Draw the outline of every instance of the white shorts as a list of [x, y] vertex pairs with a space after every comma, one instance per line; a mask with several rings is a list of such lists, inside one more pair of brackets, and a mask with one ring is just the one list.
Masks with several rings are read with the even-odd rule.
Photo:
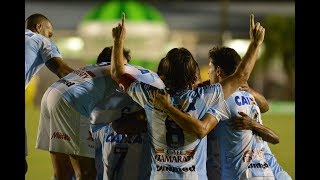
[[40, 120], [39, 124], [36, 144], [36, 148], [52, 152], [58, 152], [71, 155], [76, 155], [86, 157], [95, 158], [95, 149], [94, 142], [90, 130], [90, 122], [88, 117], [83, 116], [78, 112], [73, 109], [63, 97], [59, 91], [49, 88], [42, 97], [41, 106]]

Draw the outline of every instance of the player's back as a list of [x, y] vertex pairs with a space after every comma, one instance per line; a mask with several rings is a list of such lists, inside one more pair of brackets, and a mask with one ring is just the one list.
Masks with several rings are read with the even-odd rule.
[[[108, 88], [108, 95], [106, 96], [97, 103], [94, 109], [91, 114], [91, 123], [94, 124], [105, 123], [109, 123], [121, 117], [121, 114], [125, 113], [130, 113], [141, 110], [143, 108], [138, 104], [126, 93], [122, 90], [114, 80], [113, 81], [109, 75], [108, 81], [111, 81], [112, 87]], [[154, 72], [143, 68], [139, 66], [129, 65], [131, 64], [126, 64], [125, 68], [128, 73], [129, 71], [131, 75], [140, 81], [150, 84], [159, 89], [163, 89], [165, 86], [159, 76]], [[108, 70], [110, 70], [110, 63], [104, 63], [102, 64], [108, 66]]]
[[[145, 109], [148, 121], [148, 132], [151, 138], [152, 144], [152, 168], [151, 179], [207, 179], [205, 163], [206, 161], [206, 155], [207, 137], [200, 139], [194, 134], [184, 131], [172, 120], [164, 113], [154, 108], [151, 101], [152, 97], [150, 92], [154, 89], [146, 84], [135, 81], [130, 87], [128, 91], [129, 95], [136, 101]], [[175, 94], [171, 94], [170, 100], [173, 105], [179, 109], [195, 118], [201, 119], [213, 105], [223, 102], [222, 90], [220, 84], [210, 85], [211, 86], [200, 87], [195, 90], [186, 90]]]
[[67, 101], [73, 108], [84, 116], [89, 117], [91, 112], [98, 102], [105, 98], [107, 96], [112, 96], [112, 94], [117, 87], [117, 84], [111, 79], [110, 74], [107, 69], [111, 67], [104, 65], [95, 64], [93, 65], [85, 66], [77, 69], [60, 79], [48, 88], [53, 88], [60, 92]]
[[[94, 138], [97, 144], [101, 145], [102, 151], [103, 163], [97, 160], [98, 167], [100, 167], [99, 162], [103, 164], [104, 170], [97, 168], [98, 172], [102, 177], [101, 171], [105, 179], [110, 178], [114, 176], [118, 179], [144, 179], [150, 176], [150, 151], [148, 138], [146, 132], [143, 132], [135, 134], [119, 134], [113, 129], [112, 122], [121, 118], [123, 118], [130, 114], [134, 113], [143, 109], [140, 105], [135, 102], [128, 94], [118, 88], [119, 89], [114, 89], [113, 96], [107, 96], [97, 104], [91, 114], [92, 129]], [[130, 72], [133, 76], [141, 81], [152, 85], [160, 89], [165, 87], [163, 83], [156, 73], [150, 71], [138, 66], [126, 65], [126, 71]], [[137, 122], [130, 127], [134, 128], [141, 128]], [[136, 166], [137, 163], [141, 165]]]

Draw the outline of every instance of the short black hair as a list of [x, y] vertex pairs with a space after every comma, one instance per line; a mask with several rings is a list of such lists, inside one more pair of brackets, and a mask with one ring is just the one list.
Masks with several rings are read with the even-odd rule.
[[25, 24], [26, 28], [31, 30], [32, 29], [36, 26], [35, 25], [39, 24], [44, 21], [49, 21], [50, 23], [50, 20], [45, 16], [42, 14], [36, 13], [31, 15], [26, 19]]
[[228, 76], [234, 73], [241, 60], [241, 58], [239, 54], [232, 48], [227, 47], [223, 46], [217, 46], [210, 49], [208, 54], [211, 62], [215, 67], [219, 66], [224, 72], [227, 76]]
[[[113, 46], [107, 46], [109, 47], [105, 47], [100, 53], [97, 58], [97, 62], [95, 63], [107, 62], [111, 62], [111, 60], [112, 50]], [[126, 58], [129, 63], [130, 59], [131, 61], [130, 50], [127, 49], [123, 49], [123, 54], [125, 58]]]

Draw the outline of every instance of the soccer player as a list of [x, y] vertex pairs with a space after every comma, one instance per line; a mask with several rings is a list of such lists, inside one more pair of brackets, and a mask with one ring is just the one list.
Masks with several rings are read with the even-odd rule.
[[[276, 161], [265, 141], [275, 144], [279, 142], [279, 137], [273, 131], [255, 121], [260, 115], [260, 106], [264, 112], [268, 111], [269, 107], [266, 100], [263, 96], [247, 86], [243, 87], [231, 95], [227, 100], [226, 108], [229, 110], [221, 112], [230, 112], [234, 116], [240, 116], [233, 111], [242, 111], [241, 117], [235, 119], [234, 126], [238, 129], [246, 129], [243, 133], [239, 130], [234, 130], [231, 124], [230, 113], [228, 113], [228, 121], [224, 116], [214, 129], [208, 136], [208, 154], [207, 169], [208, 179], [221, 179], [221, 171], [222, 173], [222, 179], [247, 179], [251, 178], [280, 179], [280, 177], [287, 179], [292, 179], [281, 167]], [[210, 60], [209, 69], [210, 80], [212, 84], [221, 81], [233, 73], [241, 60], [240, 56], [233, 49], [225, 47], [216, 47], [209, 51]], [[154, 103], [159, 105], [158, 107], [162, 109], [171, 105], [167, 97], [157, 94]], [[243, 112], [255, 112], [249, 114], [251, 118]], [[251, 167], [256, 172], [251, 172]], [[255, 135], [251, 135], [253, 130]], [[221, 162], [216, 160], [221, 159]], [[231, 104], [232, 101], [236, 103]]]
[[[146, 132], [146, 128], [145, 113], [143, 109], [140, 110], [129, 114], [121, 115], [122, 117], [109, 123], [105, 123], [102, 127], [97, 126], [93, 126], [93, 139], [101, 146], [97, 146], [96, 157], [96, 167], [101, 163], [99, 168], [97, 168], [98, 175], [97, 180], [108, 179], [130, 179], [134, 180], [147, 179], [150, 177], [150, 156], [150, 152], [148, 144], [149, 142]], [[110, 113], [107, 113], [104, 119], [109, 119]]]
[[[103, 102], [110, 105], [114, 101], [113, 97], [125, 95], [118, 86], [116, 82], [110, 78], [110, 65], [107, 63], [100, 63], [79, 68], [75, 70], [51, 85], [44, 94], [41, 103], [41, 110], [39, 126], [37, 137], [36, 148], [50, 152], [53, 168], [54, 178], [61, 179], [70, 179], [74, 172], [77, 179], [83, 179], [90, 180], [96, 178], [95, 159], [95, 146], [90, 129], [90, 118], [94, 109]], [[127, 64], [126, 69], [136, 77], [156, 86], [162, 82], [156, 73], [144, 69], [140, 67], [134, 66]], [[133, 109], [125, 108], [130, 104], [121, 104], [122, 108], [118, 106], [116, 109], [121, 110], [125, 113], [130, 113]], [[128, 62], [125, 58], [121, 61]]]
[[[244, 91], [240, 88], [234, 92], [231, 96], [226, 99], [226, 104], [224, 107], [228, 110], [224, 110], [221, 112], [229, 112], [221, 118], [218, 124], [208, 136], [208, 157], [207, 166], [208, 178], [213, 180], [216, 174], [209, 169], [214, 168], [215, 160], [220, 159], [221, 170], [221, 180], [240, 179], [276, 179], [277, 175], [273, 173], [273, 169], [270, 167], [269, 163], [264, 154], [266, 150], [267, 141], [273, 144], [277, 144], [279, 140], [278, 136], [270, 129], [262, 125], [261, 114], [259, 106], [263, 107], [264, 112], [268, 110], [267, 103], [263, 97], [252, 89], [247, 86]], [[241, 60], [240, 56], [235, 53], [233, 49], [225, 47], [214, 47], [209, 52], [209, 71], [210, 83], [214, 84], [222, 81], [229, 76], [234, 73]], [[216, 151], [214, 148], [218, 146], [219, 159], [214, 157]], [[240, 116], [239, 118], [231, 119], [235, 116]]]
[[[91, 114], [91, 122], [92, 134], [96, 147], [95, 158], [97, 173], [97, 180], [108, 179], [126, 179], [137, 180], [150, 178], [150, 154], [148, 157], [149, 149], [146, 128], [145, 111], [140, 105], [136, 103], [125, 93], [117, 92], [106, 101], [101, 101], [94, 109]], [[110, 63], [111, 59], [112, 47], [105, 47], [98, 57], [97, 63], [107, 62]], [[125, 59], [130, 60], [130, 55], [128, 50], [124, 49], [124, 55]], [[165, 88], [161, 80], [160, 84], [163, 86], [158, 86], [158, 88]], [[141, 76], [140, 79], [146, 76]]]
[[[269, 147], [268, 142], [274, 144], [280, 143], [279, 142], [279, 138], [275, 135], [274, 135], [269, 138], [267, 137], [269, 132], [269, 134], [275, 134], [271, 131], [266, 130], [259, 133], [258, 134], [259, 138], [257, 138], [263, 150], [264, 156], [268, 165], [271, 169], [274, 175], [276, 180], [291, 180], [291, 178], [289, 174], [285, 171], [277, 161], [274, 155], [271, 151]], [[262, 121], [258, 123], [262, 123], [260, 124], [256, 124], [251, 120], [253, 119], [245, 118], [236, 118], [233, 123], [234, 127], [238, 130], [242, 130], [244, 129], [246, 130], [259, 131], [260, 126], [263, 126]], [[267, 112], [269, 108], [266, 99], [260, 94], [251, 89], [252, 88], [241, 88], [241, 90], [247, 91], [254, 96], [255, 100], [260, 108], [260, 112], [262, 113]], [[254, 143], [253, 144], [253, 149], [255, 148], [256, 144], [259, 144], [259, 143]], [[261, 142], [261, 138], [265, 141]], [[253, 133], [257, 134], [256, 132]], [[256, 140], [255, 138], [254, 141], [256, 141]]]
[[[240, 116], [232, 111], [240, 111], [244, 109], [256, 112], [249, 114], [251, 118], [242, 112], [241, 117], [236, 118], [234, 122], [230, 119], [230, 113], [225, 116], [229, 116], [228, 121], [224, 116], [220, 121], [214, 129], [208, 136], [208, 151], [207, 169], [208, 179], [245, 179], [252, 178], [291, 179], [289, 175], [282, 169], [271, 152], [266, 141], [275, 144], [279, 142], [279, 137], [273, 131], [256, 121], [257, 117], [260, 116], [260, 106], [264, 112], [268, 111], [269, 107], [265, 98], [260, 94], [247, 86], [243, 86], [228, 98], [226, 107], [228, 108], [227, 112], [231, 112], [232, 116]], [[210, 63], [209, 73], [212, 84], [222, 80], [234, 72], [238, 64], [241, 60], [240, 56], [233, 49], [225, 47], [216, 47], [209, 51]], [[167, 97], [157, 94], [154, 103], [160, 105], [156, 107], [162, 108], [170, 106]], [[255, 169], [255, 173], [250, 172], [251, 167]], [[231, 127], [233, 122], [236, 130]], [[234, 104], [230, 105], [230, 102], [237, 102]], [[241, 132], [240, 129], [245, 129], [246, 131]], [[255, 153], [260, 153], [257, 155], [251, 155]], [[244, 160], [246, 163], [239, 163]], [[238, 95], [240, 91], [243, 95]], [[234, 110], [229, 110], [229, 106]], [[240, 177], [241, 173], [244, 176]], [[204, 82], [202, 85], [208, 82]]]
[[[48, 69], [54, 73], [60, 78], [74, 70], [62, 61], [62, 56], [57, 47], [50, 39], [53, 35], [53, 28], [51, 23], [48, 18], [41, 14], [32, 14], [26, 19], [25, 23], [26, 27], [25, 32], [25, 89], [26, 89], [30, 81], [35, 74], [45, 65], [49, 68]], [[27, 136], [25, 136], [25, 154], [27, 157]], [[25, 172], [27, 172], [27, 160], [26, 163], [26, 168]]]
[[198, 65], [189, 51], [184, 48], [172, 48], [163, 59], [163, 65], [167, 67], [162, 70], [162, 78], [166, 87], [165, 91], [171, 94], [169, 102], [166, 107], [159, 110], [153, 101], [154, 97], [159, 93], [157, 89], [136, 79], [125, 70], [125, 66], [122, 61], [122, 51], [126, 34], [125, 22], [125, 16], [123, 12], [122, 23], [113, 29], [112, 33], [114, 40], [113, 56], [111, 66], [111, 75], [128, 94], [145, 109], [147, 115], [148, 125], [148, 133], [151, 139], [152, 164], [151, 179], [207, 179], [206, 168], [206, 159], [207, 135], [218, 122], [220, 118], [216, 112], [208, 110], [215, 104], [219, 104], [223, 103], [225, 98], [247, 81], [255, 63], [257, 53], [264, 38], [264, 29], [259, 23], [254, 24], [253, 14], [250, 19], [250, 33], [251, 41], [248, 50], [236, 72], [223, 82], [198, 88], [194, 90], [192, 89], [197, 81], [196, 68]]

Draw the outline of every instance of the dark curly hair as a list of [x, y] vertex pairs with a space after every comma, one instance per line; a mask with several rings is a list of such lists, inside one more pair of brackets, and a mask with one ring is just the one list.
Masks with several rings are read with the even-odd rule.
[[167, 54], [164, 58], [162, 58], [159, 64], [158, 69], [158, 75], [163, 78], [164, 83], [169, 90], [170, 93], [178, 92], [182, 90], [189, 89], [191, 89], [193, 84], [197, 79], [197, 72], [198, 64], [195, 60], [190, 51], [185, 48], [172, 48]]

